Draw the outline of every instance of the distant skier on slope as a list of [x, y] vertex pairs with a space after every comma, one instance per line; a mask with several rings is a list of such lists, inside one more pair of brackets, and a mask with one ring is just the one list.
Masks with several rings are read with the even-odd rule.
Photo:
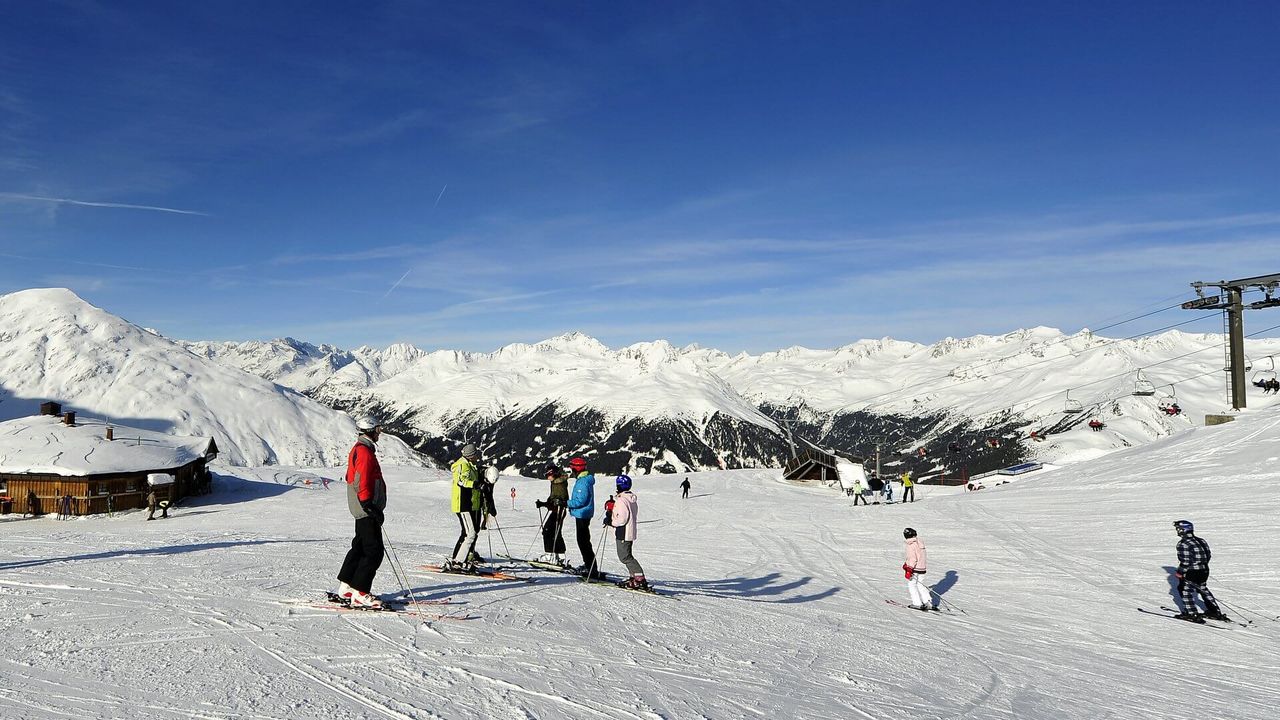
[[691, 486], [688, 476], [686, 477], [681, 484], [680, 487], [682, 491], [682, 499], [688, 499]]
[[853, 486], [851, 491], [854, 497], [854, 504], [855, 508], [858, 504], [859, 500], [861, 500], [863, 505], [867, 505], [869, 504], [864, 494], [866, 492], [861, 478], [855, 478]]
[[460, 533], [450, 560], [445, 562], [442, 568], [444, 572], [475, 574], [477, 570], [471, 558], [477, 540], [483, 488], [477, 487], [481, 482], [476, 465], [480, 456], [475, 444], [467, 443], [462, 448], [461, 455], [451, 466], [451, 511], [457, 516], [460, 526]]
[[606, 523], [614, 528], [618, 556], [619, 561], [629, 570], [630, 578], [618, 584], [631, 589], [649, 590], [642, 565], [633, 557], [632, 548], [637, 536], [638, 520], [638, 499], [632, 491], [632, 479], [625, 474], [617, 476], [615, 483], [617, 492], [611, 512], [607, 514]]
[[878, 474], [873, 473], [867, 478], [868, 485], [872, 493], [873, 499], [873, 504], [877, 505], [881, 504], [881, 500], [885, 482]]
[[900, 478], [903, 486], [903, 490], [901, 503], [914, 502], [914, 483], [909, 472], [903, 472]]
[[349, 601], [353, 607], [380, 609], [383, 605], [379, 598], [371, 594], [372, 583], [384, 556], [382, 532], [387, 496], [387, 490], [376, 454], [376, 443], [380, 435], [379, 421], [375, 418], [366, 414], [355, 421], [359, 435], [349, 454], [346, 476], [348, 508], [355, 520], [355, 535], [338, 575], [339, 585], [338, 596]]
[[[1179, 579], [1178, 588], [1183, 612], [1176, 615], [1178, 619], [1203, 624], [1205, 617], [1222, 621], [1230, 620], [1221, 611], [1213, 595], [1207, 587], [1211, 554], [1208, 542], [1194, 534], [1194, 526], [1189, 520], [1174, 521], [1173, 525], [1180, 538], [1176, 547], [1179, 564], [1175, 576]], [[1194, 598], [1197, 594], [1201, 597], [1206, 611], [1202, 617], [1197, 611]]]
[[596, 560], [592, 543], [590, 525], [595, 510], [594, 489], [595, 479], [593, 474], [587, 471], [587, 461], [581, 457], [574, 457], [569, 463], [575, 479], [573, 489], [567, 506], [570, 514], [575, 518], [577, 542], [583, 561], [581, 571], [587, 579], [600, 579], [604, 577], [596, 568]]
[[911, 600], [909, 607], [913, 609], [926, 610], [934, 609], [928, 588], [924, 585], [922, 577], [927, 571], [927, 559], [926, 548], [913, 528], [908, 527], [904, 529], [906, 557], [902, 567], [904, 571]]
[[562, 532], [569, 496], [567, 479], [561, 469], [554, 464], [548, 464], [545, 470], [545, 475], [550, 485], [549, 494], [546, 500], [539, 500], [534, 504], [539, 508], [547, 508], [547, 514], [543, 521], [541, 529], [543, 540], [544, 554], [537, 559], [540, 562], [558, 565], [565, 565], [564, 554], [566, 550]]

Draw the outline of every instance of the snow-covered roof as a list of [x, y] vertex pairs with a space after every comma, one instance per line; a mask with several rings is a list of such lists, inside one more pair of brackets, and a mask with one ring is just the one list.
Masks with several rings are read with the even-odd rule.
[[106, 440], [106, 423], [96, 420], [83, 420], [67, 427], [58, 416], [31, 416], [0, 423], [0, 474], [52, 474], [64, 476], [79, 476], [163, 470], [184, 466], [204, 456], [212, 444], [209, 438], [175, 436], [112, 424], [115, 440]]

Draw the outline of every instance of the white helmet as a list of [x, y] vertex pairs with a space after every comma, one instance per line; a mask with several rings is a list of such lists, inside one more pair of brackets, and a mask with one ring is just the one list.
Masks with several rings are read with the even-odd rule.
[[485, 479], [488, 484], [492, 484], [496, 482], [499, 476], [499, 472], [497, 468], [493, 466], [488, 466], [485, 471]]
[[355, 422], [357, 430], [362, 433], [373, 431], [381, 425], [380, 420], [375, 416], [371, 414], [365, 414], [356, 417]]

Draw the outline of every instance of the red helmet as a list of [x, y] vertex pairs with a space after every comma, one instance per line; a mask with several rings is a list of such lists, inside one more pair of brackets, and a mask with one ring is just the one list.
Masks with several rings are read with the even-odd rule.
[[587, 466], [587, 463], [585, 459], [581, 457], [574, 457], [569, 462], [569, 467], [578, 472], [585, 470]]

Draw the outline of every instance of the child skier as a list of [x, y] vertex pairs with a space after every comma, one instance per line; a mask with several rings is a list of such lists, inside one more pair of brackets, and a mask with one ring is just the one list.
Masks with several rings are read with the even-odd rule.
[[567, 479], [561, 469], [553, 464], [549, 464], [544, 471], [550, 486], [548, 498], [544, 501], [539, 499], [535, 504], [537, 508], [546, 508], [548, 512], [541, 529], [543, 539], [544, 553], [537, 561], [562, 566], [566, 564], [563, 556], [566, 550], [562, 532], [569, 497]]
[[860, 499], [864, 505], [867, 505], [868, 503], [864, 495], [864, 487], [861, 479], [855, 479], [852, 491], [854, 498], [854, 507], [858, 505]]
[[632, 480], [628, 475], [619, 475], [616, 479], [617, 494], [607, 520], [614, 529], [618, 556], [620, 561], [630, 573], [630, 578], [617, 584], [632, 589], [648, 590], [649, 586], [646, 580], [643, 569], [633, 556], [632, 547], [637, 536], [638, 518], [638, 499], [631, 490]]
[[902, 567], [904, 571], [911, 600], [909, 607], [925, 611], [933, 609], [928, 588], [923, 583], [922, 576], [926, 574], [927, 568], [927, 561], [926, 548], [913, 528], [908, 527], [904, 529], [906, 557]]
[[[1175, 575], [1179, 579], [1178, 588], [1181, 599], [1183, 612], [1177, 615], [1178, 619], [1203, 624], [1205, 618], [1223, 621], [1229, 620], [1221, 611], [1214, 597], [1207, 587], [1211, 554], [1208, 543], [1194, 534], [1194, 526], [1190, 521], [1180, 520], [1172, 523], [1180, 538], [1176, 547], [1179, 564]], [[1202, 598], [1206, 612], [1202, 617], [1197, 611], [1194, 598], [1197, 594]]]

